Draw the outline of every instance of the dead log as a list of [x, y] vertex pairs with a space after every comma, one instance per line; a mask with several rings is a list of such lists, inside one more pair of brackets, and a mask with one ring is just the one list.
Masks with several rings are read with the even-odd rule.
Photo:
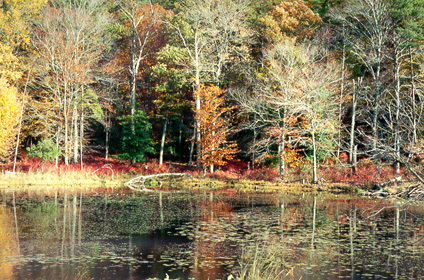
[[[163, 173], [159, 174], [147, 175], [137, 177], [130, 180], [123, 185], [131, 189], [139, 191], [145, 191], [145, 192], [149, 191], [153, 191], [155, 190], [147, 189], [145, 186], [146, 180], [154, 178], [169, 177], [177, 177], [188, 176], [192, 177], [192, 175], [188, 173]], [[141, 188], [140, 190], [140, 186], [141, 184]]]

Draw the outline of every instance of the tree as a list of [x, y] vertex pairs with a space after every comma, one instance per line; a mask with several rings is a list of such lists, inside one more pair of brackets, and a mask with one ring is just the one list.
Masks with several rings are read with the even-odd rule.
[[147, 114], [142, 111], [137, 111], [134, 116], [124, 116], [119, 119], [122, 130], [121, 147], [121, 152], [118, 157], [130, 160], [133, 164], [137, 162], [144, 162], [146, 159], [146, 153], [154, 153], [153, 142], [150, 136], [152, 126], [148, 119]]
[[255, 83], [256, 87], [252, 94], [240, 93], [233, 93], [233, 96], [244, 114], [253, 115], [251, 122], [246, 124], [243, 128], [260, 129], [261, 139], [255, 142], [256, 147], [261, 148], [267, 152], [274, 146], [278, 146], [278, 155], [280, 162], [280, 177], [283, 179], [286, 162], [292, 153], [285, 153], [291, 150], [307, 146], [312, 146], [314, 175], [313, 182], [317, 182], [317, 152], [319, 148], [319, 140], [324, 138], [325, 134], [332, 134], [337, 126], [337, 122], [334, 118], [335, 99], [334, 101], [335, 86], [338, 76], [337, 64], [326, 50], [319, 51], [319, 47], [306, 44], [295, 44], [291, 39], [287, 39], [266, 50], [263, 63], [267, 67], [264, 75]]
[[[245, 43], [251, 37], [247, 23], [248, 1], [244, 0], [225, 0], [221, 1], [209, 0], [204, 0], [198, 1], [192, 0], [184, 1], [180, 11], [167, 22], [175, 31], [180, 42], [180, 46], [186, 50], [188, 58], [187, 63], [187, 67], [194, 76], [193, 82], [195, 92], [199, 88], [201, 83], [209, 82], [219, 85], [222, 81], [223, 74], [229, 62], [241, 57], [244, 58], [249, 57], [249, 50]], [[197, 144], [197, 154], [201, 153], [199, 143], [201, 143], [198, 120], [196, 118], [195, 123], [195, 140]], [[196, 110], [201, 110], [201, 100], [195, 98]]]
[[280, 177], [283, 179], [286, 165], [286, 151], [289, 146], [296, 147], [301, 141], [298, 128], [299, 122], [299, 112], [294, 105], [300, 97], [301, 92], [297, 86], [298, 77], [301, 72], [299, 66], [305, 63], [305, 56], [301, 49], [296, 47], [292, 40], [286, 39], [263, 51], [264, 55], [262, 63], [264, 66], [263, 73], [258, 73], [251, 83], [255, 85], [251, 94], [242, 91], [238, 92], [232, 89], [232, 93], [233, 97], [241, 109], [242, 114], [250, 116], [250, 122], [245, 123], [242, 127], [244, 129], [252, 129], [261, 135], [261, 139], [254, 139], [253, 152], [263, 156], [271, 153], [272, 146], [278, 146], [279, 169]]
[[3, 0], [0, 6], [0, 77], [6, 78], [10, 82], [16, 82], [22, 75], [23, 64], [20, 58], [30, 44], [30, 27], [33, 21], [38, 17], [40, 9], [46, 4], [47, 0]]
[[[92, 86], [101, 74], [98, 66], [109, 44], [109, 38], [105, 33], [105, 26], [110, 21], [105, 12], [98, 7], [104, 2], [100, 1], [74, 2], [68, 3], [64, 6], [48, 6], [43, 11], [43, 17], [35, 26], [33, 34], [33, 41], [36, 51], [35, 64], [37, 68], [35, 85], [40, 91], [33, 98], [33, 104], [43, 103], [41, 115], [54, 113], [51, 118], [44, 118], [48, 133], [47, 137], [54, 137], [57, 147], [62, 146], [65, 165], [72, 159], [76, 162], [83, 148], [84, 127], [89, 117], [98, 118], [100, 112], [96, 93], [92, 90]], [[38, 110], [34, 105], [33, 110]]]
[[183, 110], [191, 107], [187, 94], [190, 90], [189, 74], [184, 70], [183, 62], [186, 58], [186, 54], [185, 50], [180, 48], [169, 45], [167, 45], [160, 50], [157, 56], [157, 64], [151, 67], [152, 75], [156, 84], [154, 88], [156, 94], [156, 98], [154, 101], [156, 115], [162, 120], [163, 118], [163, 127], [160, 146], [159, 157], [159, 165], [163, 165], [163, 160], [165, 147], [166, 137], [169, 122], [176, 121], [174, 127], [178, 127], [179, 134], [178, 139], [178, 145], [181, 151], [182, 142]]
[[[318, 174], [317, 176], [318, 161], [317, 154], [321, 147], [327, 141], [322, 141], [326, 138], [330, 138], [330, 142], [332, 137], [338, 130], [339, 124], [337, 120], [337, 101], [336, 97], [337, 87], [337, 83], [341, 76], [340, 68], [337, 62], [325, 52], [323, 53], [316, 48], [312, 47], [307, 49], [303, 46], [303, 51], [308, 53], [308, 60], [305, 68], [302, 69], [301, 84], [302, 95], [295, 106], [301, 112], [304, 119], [304, 124], [301, 128], [309, 133], [311, 138], [313, 169], [313, 183], [318, 183]], [[331, 151], [332, 146], [324, 146], [321, 150]]]
[[41, 159], [46, 162], [46, 161], [50, 161], [55, 159], [56, 158], [60, 155], [60, 150], [55, 144], [53, 140], [49, 138], [45, 138], [37, 143], [38, 144], [27, 148], [30, 157], [37, 157]]
[[421, 83], [415, 74], [421, 75], [420, 67], [416, 67], [421, 61], [422, 52], [421, 47], [424, 37], [423, 26], [424, 22], [423, 9], [423, 1], [395, 0], [387, 2], [391, 21], [389, 37], [391, 60], [390, 66], [392, 73], [391, 85], [390, 89], [386, 94], [386, 101], [383, 107], [383, 116], [385, 125], [382, 130], [386, 136], [383, 142], [377, 139], [378, 145], [374, 158], [393, 161], [396, 174], [400, 172], [401, 164], [404, 164], [420, 181], [422, 178], [414, 169], [416, 167], [413, 161], [416, 155], [420, 153], [419, 135], [422, 133], [422, 128], [421, 123], [423, 115], [423, 109], [421, 104], [422, 94], [420, 86], [415, 87]]
[[129, 81], [130, 89], [130, 104], [131, 116], [135, 116], [136, 104], [137, 75], [138, 76], [141, 63], [153, 50], [151, 48], [153, 43], [157, 38], [161, 23], [160, 18], [166, 14], [165, 10], [157, 4], [153, 5], [150, 0], [148, 5], [142, 4], [138, 1], [134, 0], [125, 0], [120, 2], [119, 7], [127, 20], [126, 24], [129, 26], [131, 42], [130, 45], [131, 50], [130, 53], [130, 64], [129, 71], [130, 83]]
[[383, 64], [387, 59], [387, 52], [390, 24], [389, 10], [386, 1], [380, 0], [357, 0], [348, 2], [342, 9], [333, 11], [332, 15], [333, 19], [345, 25], [347, 29], [346, 43], [349, 52], [363, 65], [367, 72], [371, 76], [373, 83], [372, 97], [368, 100], [371, 106], [371, 117], [370, 124], [372, 131], [372, 149], [375, 150], [377, 144], [379, 132], [379, 121], [381, 106], [381, 96], [384, 90], [383, 74], [384, 74]]
[[225, 106], [225, 99], [224, 92], [218, 87], [214, 85], [205, 86], [201, 85], [194, 93], [202, 102], [203, 106], [200, 110], [195, 109], [195, 115], [199, 122], [199, 129], [201, 136], [200, 149], [200, 153], [198, 156], [198, 160], [203, 166], [205, 172], [208, 165], [211, 173], [214, 171], [214, 165], [223, 165], [228, 161], [233, 159], [238, 152], [237, 144], [228, 141], [231, 132], [227, 118], [233, 108]]
[[316, 28], [322, 21], [319, 15], [313, 12], [307, 4], [302, 0], [287, 0], [289, 1], [284, 1], [272, 7], [272, 10], [265, 16], [259, 19], [261, 29], [264, 39], [270, 43], [277, 42], [289, 37], [300, 40], [311, 36]]
[[[401, 108], [404, 98], [415, 103], [414, 97], [409, 97], [414, 90], [412, 61], [412, 47], [419, 46], [424, 38], [423, 26], [424, 22], [423, 7], [424, 1], [396, 0], [391, 0], [388, 4], [391, 20], [391, 28], [389, 40], [392, 52], [391, 58], [392, 58], [393, 79], [392, 88], [393, 110], [388, 110], [388, 118], [386, 118], [389, 127], [391, 128], [389, 132], [393, 137], [393, 143], [398, 158], [401, 152], [401, 148], [400, 144], [401, 140]], [[401, 90], [406, 87], [402, 85], [402, 76], [409, 75], [409, 91]], [[400, 173], [400, 162], [395, 162], [395, 169], [396, 173]], [[413, 108], [416, 105], [412, 104]]]
[[20, 111], [20, 103], [18, 102], [17, 91], [15, 87], [9, 85], [4, 78], [0, 78], [0, 160], [8, 159], [7, 158], [12, 147], [15, 139], [16, 134], [15, 127], [18, 124]]

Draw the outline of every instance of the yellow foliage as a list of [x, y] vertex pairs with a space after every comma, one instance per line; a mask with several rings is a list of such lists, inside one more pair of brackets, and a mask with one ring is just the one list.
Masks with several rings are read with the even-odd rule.
[[12, 146], [16, 135], [16, 130], [15, 128], [19, 120], [20, 107], [20, 103], [17, 99], [17, 88], [10, 86], [4, 78], [0, 78], [0, 159], [6, 157]]
[[0, 78], [5, 78], [9, 81], [14, 82], [21, 78], [22, 74], [19, 60], [16, 55], [22, 48], [26, 48], [30, 43], [29, 30], [31, 23], [38, 15], [40, 10], [47, 2], [47, 0], [6, 0], [0, 6]]
[[29, 22], [33, 20], [38, 15], [39, 11], [47, 2], [47, 0], [9, 0], [4, 2], [0, 9], [0, 42], [4, 43], [14, 48], [18, 46], [24, 46], [29, 45], [30, 41], [29, 36]]
[[0, 76], [9, 80], [14, 81], [18, 80], [22, 75], [22, 73], [19, 68], [19, 62], [17, 58], [13, 55], [11, 47], [4, 44], [0, 42]]

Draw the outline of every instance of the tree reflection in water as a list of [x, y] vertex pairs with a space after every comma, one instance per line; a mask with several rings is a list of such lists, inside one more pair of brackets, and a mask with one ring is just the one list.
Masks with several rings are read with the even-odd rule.
[[165, 278], [166, 272], [173, 279], [225, 279], [231, 274], [242, 279], [357, 279], [378, 278], [419, 279], [424, 277], [424, 206], [419, 204], [399, 208], [387, 201], [361, 198], [343, 199], [319, 195], [302, 197], [258, 193], [248, 194], [221, 191], [217, 192], [181, 194], [165, 192], [146, 194], [119, 192], [84, 194], [79, 192], [69, 193], [39, 193], [35, 194], [4, 192], [0, 212], [1, 225], [0, 232], [0, 279], [48, 279], [50, 275], [57, 275], [58, 279], [74, 279], [82, 269], [88, 278], [100, 279], [145, 279], [151, 277]]

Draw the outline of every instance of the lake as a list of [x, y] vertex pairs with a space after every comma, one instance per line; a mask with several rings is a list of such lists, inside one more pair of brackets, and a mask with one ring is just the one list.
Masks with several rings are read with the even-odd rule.
[[297, 196], [274, 193], [243, 193], [232, 190], [212, 191], [195, 191], [188, 193], [157, 192], [147, 193], [132, 192], [126, 189], [100, 189], [69, 192], [61, 191], [22, 191], [2, 190], [0, 200], [0, 279], [114, 279], [164, 279], [167, 273], [171, 279], [229, 279], [249, 275], [254, 279], [258, 270], [262, 270], [261, 275], [277, 275], [275, 279], [424, 279], [424, 203], [403, 205], [399, 202], [341, 195], [307, 194]]

